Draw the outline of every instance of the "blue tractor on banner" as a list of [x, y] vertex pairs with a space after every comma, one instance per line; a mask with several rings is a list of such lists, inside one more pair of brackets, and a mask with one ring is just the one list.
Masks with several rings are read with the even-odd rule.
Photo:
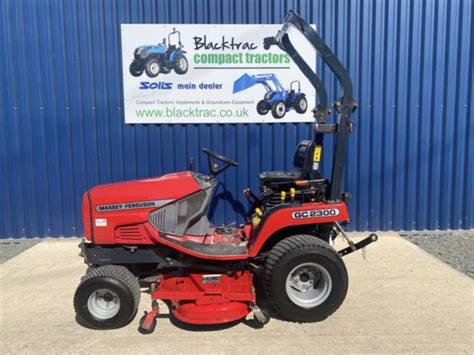
[[[163, 42], [156, 45], [145, 45], [137, 47], [134, 51], [134, 58], [129, 67], [130, 74], [135, 77], [141, 76], [144, 70], [148, 77], [153, 78], [159, 75], [160, 73], [167, 74], [173, 70], [178, 74], [185, 74], [188, 70], [188, 61], [184, 54], [183, 46], [181, 42], [180, 32], [173, 28], [173, 32], [168, 34], [168, 47], [166, 43], [166, 38], [163, 39]], [[171, 44], [171, 36], [177, 36], [178, 40], [176, 44]]]
[[256, 84], [262, 84], [266, 90], [264, 98], [257, 103], [257, 112], [261, 115], [266, 115], [270, 110], [274, 118], [279, 119], [283, 118], [287, 112], [293, 109], [298, 113], [302, 114], [306, 112], [308, 104], [304, 93], [301, 92], [301, 86], [299, 81], [294, 81], [290, 83], [290, 90], [285, 89], [277, 78], [275, 74], [260, 74], [252, 75], [244, 74], [234, 82], [233, 89], [234, 94], [252, 87]]

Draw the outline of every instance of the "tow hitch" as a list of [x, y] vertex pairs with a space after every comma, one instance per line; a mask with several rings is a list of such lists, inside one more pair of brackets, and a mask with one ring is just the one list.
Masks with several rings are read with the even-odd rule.
[[346, 248], [339, 251], [338, 250], [338, 254], [342, 257], [355, 251], [365, 247], [373, 242], [377, 241], [379, 239], [378, 238], [377, 234], [373, 233], [366, 238], [356, 243], [352, 243], [352, 245]]
[[337, 221], [335, 224], [336, 228], [334, 229], [341, 234], [343, 234], [342, 235], [349, 245], [350, 246], [346, 248], [339, 251], [338, 250], [338, 254], [342, 257], [353, 252], [363, 248], [372, 243], [378, 240], [378, 238], [377, 234], [373, 233], [372, 233], [366, 238], [356, 243], [353, 242], [347, 235], [344, 231], [343, 229]]

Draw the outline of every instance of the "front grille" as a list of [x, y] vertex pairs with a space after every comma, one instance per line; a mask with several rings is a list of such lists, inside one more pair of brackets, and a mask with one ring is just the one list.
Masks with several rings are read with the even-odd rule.
[[166, 209], [160, 209], [150, 214], [149, 219], [150, 222], [159, 230], [165, 230]]
[[126, 242], [127, 241], [135, 241], [142, 240], [147, 237], [146, 236], [146, 232], [144, 229], [143, 225], [135, 225], [131, 226], [126, 226], [120, 227], [115, 230], [115, 239], [117, 240]]

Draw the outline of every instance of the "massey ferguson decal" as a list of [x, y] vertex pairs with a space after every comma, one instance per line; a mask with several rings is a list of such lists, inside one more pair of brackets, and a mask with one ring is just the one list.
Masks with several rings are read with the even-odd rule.
[[149, 201], [131, 202], [111, 204], [101, 205], [96, 206], [96, 212], [108, 212], [122, 210], [138, 209], [147, 208], [157, 208], [162, 206], [172, 201], [173, 200], [157, 200], [153, 201]]
[[292, 218], [295, 219], [312, 218], [327, 217], [334, 216], [338, 216], [340, 213], [339, 209], [335, 208], [334, 208], [329, 209], [310, 210], [302, 211], [297, 211], [292, 213]]

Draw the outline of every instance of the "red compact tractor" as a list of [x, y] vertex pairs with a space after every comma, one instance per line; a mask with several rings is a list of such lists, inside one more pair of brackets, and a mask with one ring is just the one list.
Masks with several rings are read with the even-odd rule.
[[[280, 319], [298, 322], [321, 321], [337, 310], [344, 300], [348, 287], [348, 275], [341, 257], [365, 246], [378, 239], [375, 233], [355, 244], [345, 234], [343, 228], [349, 221], [347, 205], [349, 194], [341, 190], [348, 134], [352, 127], [350, 117], [356, 105], [352, 95], [352, 83], [345, 69], [317, 33], [294, 12], [290, 11], [283, 27], [276, 36], [264, 39], [265, 49], [275, 44], [289, 55], [316, 89], [319, 101], [314, 111], [315, 122], [313, 139], [301, 141], [296, 148], [293, 168], [288, 171], [260, 172], [261, 192], [255, 195], [249, 188], [243, 191], [252, 204], [246, 222], [239, 226], [213, 226], [205, 215], [218, 183], [216, 177], [230, 166], [238, 166], [233, 159], [203, 148], [208, 157], [209, 170], [207, 174], [190, 171], [174, 173], [155, 178], [97, 186], [86, 192], [83, 199], [83, 211], [85, 238], [81, 245], [81, 254], [89, 267], [75, 293], [74, 304], [78, 322], [88, 328], [105, 329], [124, 327], [136, 316], [142, 289], [151, 295], [152, 309], [141, 318], [139, 329], [143, 334], [154, 331], [159, 310], [157, 299], [166, 302], [173, 317], [185, 323], [198, 324], [219, 324], [241, 320], [252, 311], [256, 321], [263, 324], [269, 321], [268, 313], [257, 304], [255, 281], [263, 279], [264, 297]], [[333, 104], [338, 114], [335, 123], [325, 123], [329, 113], [326, 90], [320, 80], [295, 49], [288, 34], [293, 28], [302, 33], [337, 77], [341, 85], [343, 96]], [[331, 180], [323, 179], [320, 170], [324, 134], [335, 134], [334, 157]], [[330, 245], [340, 233], [350, 246], [338, 252]]]

